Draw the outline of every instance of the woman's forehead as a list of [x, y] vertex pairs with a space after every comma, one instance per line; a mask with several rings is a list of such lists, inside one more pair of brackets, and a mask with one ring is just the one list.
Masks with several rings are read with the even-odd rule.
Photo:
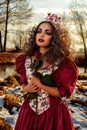
[[52, 26], [48, 23], [43, 23], [37, 28], [42, 28], [51, 29], [52, 31]]

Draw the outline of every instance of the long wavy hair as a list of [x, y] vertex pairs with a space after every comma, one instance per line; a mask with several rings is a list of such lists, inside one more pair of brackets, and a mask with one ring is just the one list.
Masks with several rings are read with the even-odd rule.
[[48, 21], [42, 21], [37, 27], [35, 26], [30, 30], [29, 30], [28, 34], [28, 38], [25, 38], [24, 46], [23, 47], [23, 51], [25, 54], [26, 55], [31, 57], [35, 51], [39, 51], [39, 48], [36, 43], [36, 37], [37, 31], [40, 25], [44, 23], [48, 23], [52, 28], [53, 33], [53, 37], [51, 43], [49, 47], [49, 49], [44, 55], [44, 56], [47, 60], [49, 63], [53, 63], [59, 59], [60, 59], [60, 60], [65, 58], [72, 59], [71, 56], [72, 58], [71, 54], [73, 53], [71, 53], [70, 42], [71, 44], [69, 35], [68, 31], [63, 28], [62, 28], [59, 26], [54, 25], [52, 22]]

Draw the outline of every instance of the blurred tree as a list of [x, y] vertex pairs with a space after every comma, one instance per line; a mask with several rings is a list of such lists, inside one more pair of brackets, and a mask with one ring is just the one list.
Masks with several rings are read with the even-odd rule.
[[66, 11], [63, 11], [62, 18], [62, 26], [68, 30], [69, 30], [69, 26], [70, 28], [69, 23], [69, 18], [67, 16]]
[[84, 48], [85, 62], [85, 66], [87, 63], [87, 44], [86, 46], [87, 38], [87, 1], [85, 0], [81, 1], [83, 0], [72, 0], [72, 2], [69, 8], [70, 8], [70, 9], [72, 15], [72, 19], [74, 22], [75, 26], [77, 30], [77, 32], [81, 39], [82, 44], [83, 43]]
[[0, 33], [0, 52], [2, 52], [2, 39], [1, 30]]
[[11, 24], [15, 25], [18, 24], [16, 25], [21, 24], [25, 24], [30, 21], [29, 20], [29, 19], [32, 15], [32, 7], [29, 6], [29, 1], [27, 0], [0, 0], [0, 25], [4, 24], [3, 23], [5, 24], [4, 29], [4, 33], [5, 31], [4, 36], [4, 40], [3, 51], [6, 51], [7, 34], [8, 32], [8, 24], [12, 25]]
[[16, 51], [17, 49], [18, 47], [20, 51], [21, 49], [22, 44], [21, 46], [22, 42], [22, 39], [25, 32], [20, 30], [16, 30], [17, 33], [15, 33], [15, 37], [17, 38], [13, 38], [13, 42], [15, 46]]

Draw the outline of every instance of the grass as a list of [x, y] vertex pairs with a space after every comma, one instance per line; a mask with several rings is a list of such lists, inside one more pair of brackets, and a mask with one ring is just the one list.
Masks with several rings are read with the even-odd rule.
[[15, 60], [20, 53], [15, 53], [7, 52], [3, 52], [1, 53], [0, 54], [0, 64], [12, 64], [16, 61]]

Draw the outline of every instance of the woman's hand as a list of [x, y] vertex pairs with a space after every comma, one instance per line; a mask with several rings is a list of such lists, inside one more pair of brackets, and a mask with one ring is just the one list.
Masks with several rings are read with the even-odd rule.
[[31, 92], [29, 93], [34, 92], [38, 92], [39, 90], [39, 89], [36, 85], [31, 82], [31, 83], [26, 85], [22, 85], [23, 91], [27, 92]]
[[33, 76], [31, 81], [32, 85], [36, 86], [37, 88], [42, 89], [48, 93], [49, 94], [55, 97], [61, 96], [60, 95], [58, 91], [57, 87], [54, 86], [52, 87], [44, 85], [41, 83], [40, 79], [34, 76]]
[[32, 85], [38, 87], [36, 88], [41, 88], [42, 84], [39, 78], [38, 78], [34, 76], [32, 76], [31, 83]]

